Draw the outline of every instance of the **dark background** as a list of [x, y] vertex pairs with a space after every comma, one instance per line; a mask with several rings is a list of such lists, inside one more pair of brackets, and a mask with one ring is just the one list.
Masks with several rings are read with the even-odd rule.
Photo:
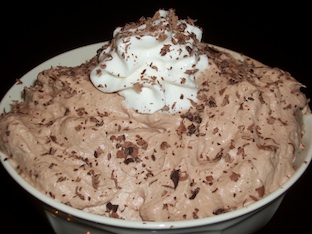
[[[46, 60], [59, 54], [78, 47], [111, 39], [113, 30], [118, 26], [122, 26], [128, 22], [136, 21], [142, 16], [150, 17], [160, 8], [174, 8], [179, 18], [189, 17], [197, 20], [196, 24], [203, 28], [203, 41], [243, 53], [273, 67], [278, 67], [289, 72], [299, 81], [307, 86], [303, 91], [310, 99], [312, 91], [311, 70], [311, 18], [308, 6], [297, 1], [285, 2], [281, 5], [273, 5], [259, 1], [248, 4], [241, 4], [236, 1], [230, 4], [224, 1], [203, 1], [204, 6], [197, 1], [191, 1], [187, 4], [177, 1], [84, 1], [76, 1], [71, 4], [62, 2], [50, 1], [34, 4], [27, 1], [23, 2], [12, 1], [2, 8], [1, 21], [1, 82], [1, 99], [15, 81], [33, 68]], [[0, 180], [2, 187], [0, 194], [1, 204], [0, 230], [4, 233], [11, 233], [52, 234], [53, 232], [49, 225], [38, 209], [32, 203], [27, 195], [8, 175], [1, 165], [0, 170]], [[290, 190], [272, 219], [259, 233], [296, 233], [300, 230], [307, 230], [311, 229], [312, 191], [309, 187], [312, 180], [312, 170], [311, 165], [303, 176]]]

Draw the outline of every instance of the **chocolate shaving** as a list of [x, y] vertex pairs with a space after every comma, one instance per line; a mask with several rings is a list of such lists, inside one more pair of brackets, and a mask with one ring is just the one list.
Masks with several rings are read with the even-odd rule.
[[216, 101], [214, 97], [212, 96], [210, 96], [208, 100], [207, 105], [210, 107], [217, 107]]
[[134, 90], [138, 93], [140, 93], [142, 90], [143, 86], [144, 85], [138, 82], [137, 82], [133, 84]]
[[259, 197], [263, 197], [265, 193], [265, 187], [263, 186], [260, 187], [255, 189], [258, 193]]
[[228, 210], [223, 208], [220, 208], [214, 211], [213, 212], [214, 215], [217, 215], [222, 214], [228, 212]]
[[217, 154], [213, 160], [213, 161], [217, 161], [221, 160], [221, 159], [223, 156], [223, 149], [221, 149]]
[[132, 154], [134, 150], [132, 146], [127, 146], [129, 147], [125, 147], [124, 150], [124, 154], [127, 156]]
[[98, 178], [100, 178], [100, 174], [93, 174], [92, 177], [92, 185], [94, 189], [98, 189], [100, 183], [100, 179]]
[[180, 174], [180, 170], [173, 170], [170, 176], [170, 179], [173, 181], [174, 187], [175, 190], [177, 186], [178, 186]]
[[146, 150], [148, 148], [148, 144], [141, 136], [137, 135], [136, 134], [137, 139], [136, 142], [142, 149]]
[[56, 182], [58, 183], [59, 182], [65, 181], [67, 179], [66, 176], [61, 176], [61, 178], [60, 176]]
[[83, 187], [78, 187], [77, 185], [75, 189], [75, 193], [81, 200], [85, 200], [85, 199], [84, 195], [80, 193], [80, 192], [82, 188]]
[[196, 127], [193, 123], [187, 127], [188, 130], [187, 135], [190, 136], [196, 132]]
[[193, 114], [189, 112], [186, 113], [181, 115], [181, 118], [186, 118], [191, 121], [193, 121]]
[[97, 158], [103, 153], [103, 151], [99, 146], [94, 152], [94, 157]]
[[169, 143], [165, 141], [161, 143], [160, 148], [162, 150], [166, 150], [166, 149], [171, 147]]
[[23, 84], [23, 83], [20, 79], [16, 79], [16, 84], [19, 85]]
[[119, 205], [115, 205], [110, 202], [109, 201], [106, 205], [107, 211], [117, 212]]
[[169, 51], [170, 53], [170, 46], [172, 45], [168, 44], [170, 45], [164, 45], [163, 48], [161, 48], [160, 52], [161, 56], [165, 56]]
[[260, 149], [268, 151], [276, 152], [278, 148], [277, 146], [273, 145], [269, 145], [261, 144], [263, 145], [257, 144], [257, 147]]
[[231, 180], [235, 182], [237, 182], [240, 176], [241, 175], [234, 172], [233, 171], [230, 177]]
[[199, 192], [200, 190], [199, 186], [198, 188], [197, 186], [196, 188], [193, 192], [192, 190], [192, 195], [188, 198], [191, 200], [195, 199], [195, 198]]
[[258, 201], [259, 199], [252, 195], [248, 196], [254, 201]]
[[127, 166], [130, 162], [131, 163], [136, 161], [132, 158], [126, 158], [124, 161], [124, 162]]

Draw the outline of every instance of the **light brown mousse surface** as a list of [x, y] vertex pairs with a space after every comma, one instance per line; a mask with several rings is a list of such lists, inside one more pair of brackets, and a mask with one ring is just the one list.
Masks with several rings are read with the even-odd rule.
[[242, 56], [244, 60], [234, 59], [231, 55], [205, 43], [201, 43], [201, 49], [209, 58], [210, 67], [195, 80], [199, 87], [197, 101], [188, 111], [169, 114], [160, 112], [152, 114], [140, 114], [125, 105], [122, 97], [116, 93], [102, 93], [91, 84], [89, 76], [90, 72], [97, 64], [97, 55], [89, 61], [77, 67], [52, 67], [40, 73], [33, 87], [25, 87], [24, 100], [14, 104], [10, 112], [2, 114], [0, 121], [0, 149], [5, 153], [21, 175], [35, 187], [47, 195], [67, 205], [93, 213], [111, 217], [129, 220], [159, 221], [196, 219], [220, 214], [251, 204], [276, 190], [294, 174], [293, 163], [295, 156], [302, 149], [301, 140], [303, 130], [301, 125], [302, 115], [309, 114], [308, 101], [300, 89], [303, 85], [297, 82], [290, 74], [279, 69], [266, 66], [247, 57]]

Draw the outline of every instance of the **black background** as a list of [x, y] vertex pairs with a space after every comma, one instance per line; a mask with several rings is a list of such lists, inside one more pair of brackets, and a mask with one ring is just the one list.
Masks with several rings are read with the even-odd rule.
[[[22, 2], [10, 1], [2, 8], [1, 21], [1, 71], [0, 75], [1, 83], [1, 99], [15, 81], [33, 68], [46, 60], [59, 54], [78, 47], [111, 39], [113, 30], [118, 26], [122, 26], [126, 23], [136, 21], [142, 16], [150, 17], [160, 8], [166, 9], [174, 8], [179, 18], [189, 17], [197, 20], [196, 24], [203, 28], [203, 41], [243, 53], [273, 67], [278, 67], [289, 72], [299, 81], [307, 86], [303, 91], [310, 99], [312, 94], [311, 61], [311, 18], [308, 5], [297, 2], [285, 2], [281, 5], [275, 5], [258, 1], [243, 4], [236, 1], [230, 4], [224, 1], [215, 2], [207, 1], [202, 2], [192, 1], [186, 4], [181, 1], [80, 1], [69, 3], [50, 1], [34, 4], [28, 1]], [[8, 175], [1, 165], [0, 167], [1, 197], [0, 233], [39, 233], [52, 234], [53, 231], [41, 213], [33, 204], [27, 195]], [[272, 220], [258, 233], [296, 233], [300, 230], [309, 230], [311, 226], [312, 191], [309, 187], [312, 180], [312, 170], [311, 165], [300, 180], [290, 189]]]

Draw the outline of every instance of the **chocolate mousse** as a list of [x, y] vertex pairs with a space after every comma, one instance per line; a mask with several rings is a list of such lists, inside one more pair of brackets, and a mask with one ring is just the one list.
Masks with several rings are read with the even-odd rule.
[[46, 195], [60, 202], [84, 211], [110, 217], [128, 220], [161, 221], [198, 219], [232, 211], [256, 202], [282, 186], [295, 172], [293, 165], [295, 157], [305, 146], [300, 142], [304, 133], [303, 116], [311, 114], [306, 96], [299, 90], [305, 87], [288, 73], [278, 68], [270, 67], [244, 55], [238, 54], [201, 41], [201, 30], [192, 19], [178, 19], [173, 9], [165, 10], [160, 9], [153, 17], [143, 17], [137, 22], [133, 22], [116, 29], [111, 41], [104, 42], [102, 47], [86, 62], [76, 67], [54, 66], [39, 73], [34, 85], [25, 87], [22, 100], [14, 102], [11, 109], [0, 116], [0, 148], [21, 175], [32, 185]]

